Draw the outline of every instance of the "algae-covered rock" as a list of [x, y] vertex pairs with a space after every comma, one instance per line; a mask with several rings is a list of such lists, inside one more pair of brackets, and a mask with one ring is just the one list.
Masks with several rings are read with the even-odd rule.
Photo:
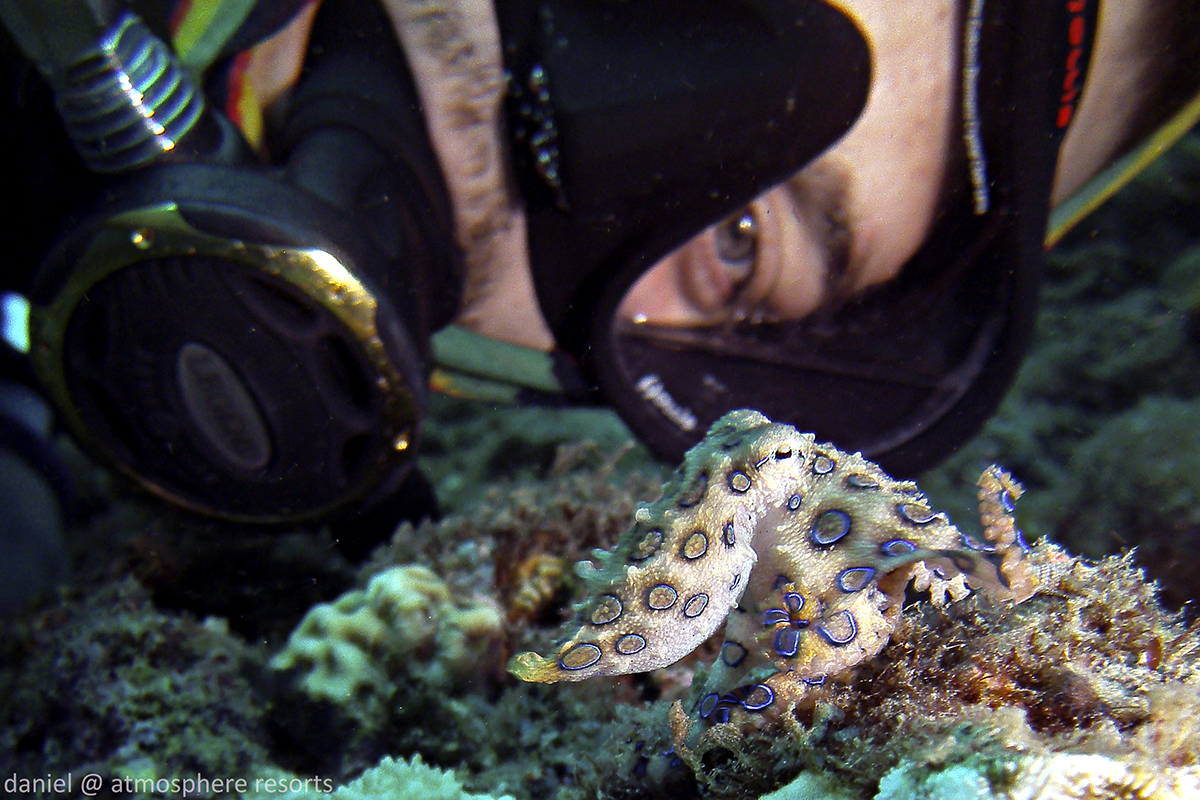
[[376, 575], [364, 589], [349, 592], [330, 604], [321, 604], [311, 609], [290, 637], [285, 648], [271, 660], [272, 669], [295, 672], [301, 688], [312, 697], [337, 703], [364, 724], [378, 725], [386, 715], [385, 703], [394, 693], [400, 680], [416, 681], [434, 688], [448, 688], [492, 669], [497, 657], [490, 652], [501, 636], [503, 618], [494, 604], [475, 598], [455, 598], [444, 581], [425, 566], [395, 566]]
[[1193, 565], [1200, 548], [1200, 398], [1188, 400], [1149, 396], [1128, 411], [1112, 418], [1075, 452], [1071, 462], [1072, 486], [1058, 526], [1058, 537], [1074, 551], [1096, 556], [1136, 544], [1139, 562], [1166, 584], [1165, 600], [1176, 606], [1200, 596], [1200, 575]]
[[[3, 634], [5, 666], [0, 675], [0, 774], [34, 777], [97, 774], [108, 780], [139, 779], [153, 781], [194, 774], [223, 778], [252, 775], [256, 766], [267, 762], [266, 698], [257, 692], [250, 675], [260, 663], [258, 652], [230, 632], [221, 619], [200, 620], [156, 609], [143, 588], [129, 578], [61, 600], [19, 624], [10, 625]], [[163, 782], [151, 797], [169, 796], [169, 783]], [[213, 796], [202, 791], [194, 797]]]
[[1028, 755], [1050, 757], [1062, 752], [1099, 754], [1151, 770], [1200, 765], [1200, 631], [1158, 605], [1154, 589], [1128, 555], [1091, 564], [1043, 543], [1031, 555], [1043, 585], [1039, 595], [1008, 610], [974, 598], [946, 609], [908, 607], [889, 646], [873, 661], [814, 690], [809, 702], [778, 722], [766, 719], [711, 727], [697, 751], [696, 776], [710, 798], [751, 798], [798, 773], [820, 773], [854, 797], [873, 797], [888, 771], [902, 764], [926, 764], [938, 771], [971, 760], [1002, 766]]
[[1193, 767], [1167, 768], [1124, 761], [1098, 754], [1060, 754], [1033, 757], [1013, 756], [1009, 761], [999, 764], [978, 759], [938, 770], [931, 770], [920, 765], [905, 765], [890, 772], [882, 780], [875, 800], [1131, 800], [1187, 800], [1200, 796], [1200, 769]]
[[[286, 800], [493, 800], [489, 795], [468, 793], [451, 772], [425, 765], [419, 755], [409, 760], [385, 757], [374, 767], [367, 770], [354, 780], [330, 792], [307, 790], [279, 792], [267, 791], [243, 794], [244, 800], [265, 800], [269, 798], [282, 798]], [[288, 776], [280, 775], [276, 779], [280, 785], [286, 786], [291, 782]], [[513, 800], [509, 795], [501, 795], [494, 800]], [[303, 778], [298, 781], [303, 786]]]

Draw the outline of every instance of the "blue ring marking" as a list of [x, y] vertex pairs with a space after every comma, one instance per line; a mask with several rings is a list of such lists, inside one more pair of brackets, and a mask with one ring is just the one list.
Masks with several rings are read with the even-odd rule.
[[852, 642], [858, 634], [856, 621], [852, 614], [847, 610], [843, 609], [829, 616], [827, 620], [831, 620], [835, 617], [844, 615], [850, 627], [850, 633], [841, 639], [832, 634], [824, 624], [818, 624], [816, 627], [818, 632], [831, 644], [838, 646], [843, 646]]
[[735, 493], [742, 494], [748, 491], [752, 487], [752, 482], [750, 478], [746, 473], [736, 469], [727, 476], [727, 483], [730, 489]]
[[694, 618], [700, 615], [705, 609], [709, 599], [707, 594], [703, 593], [698, 593], [687, 600], [684, 605], [683, 612], [684, 616], [690, 618]]
[[723, 644], [720, 654], [720, 658], [728, 667], [736, 667], [743, 661], [747, 654], [746, 648], [738, 642], [731, 641]]
[[758, 461], [754, 464], [756, 471], [760, 469], [770, 460], [770, 456], [765, 456]]
[[644, 649], [646, 645], [646, 640], [641, 636], [635, 633], [629, 633], [620, 637], [615, 643], [614, 648], [619, 654], [626, 655], [632, 655], [637, 653]]
[[826, 454], [817, 454], [814, 459], [812, 467], [812, 472], [817, 475], [824, 475], [828, 474], [834, 470], [837, 462]]
[[795, 511], [799, 509], [802, 503], [802, 499], [799, 493], [794, 493], [787, 499], [787, 506], [790, 511]]
[[717, 707], [720, 697], [717, 693], [712, 693], [703, 697], [699, 704], [699, 717], [707, 719]]
[[907, 521], [917, 525], [923, 525], [927, 524], [935, 519], [937, 515], [933, 510], [923, 505], [916, 503], [902, 503], [897, 506], [897, 511], [901, 517]]
[[879, 488], [879, 483], [873, 478], [865, 474], [859, 473], [849, 475], [846, 479], [846, 484], [852, 488], [863, 489], [875, 489]]
[[838, 509], [830, 509], [820, 514], [813, 522], [810, 536], [814, 543], [824, 546], [832, 545], [850, 533], [851, 527], [851, 519], [847, 513]]
[[[673, 587], [667, 584], [658, 584], [647, 591], [646, 600], [647, 606], [653, 610], [666, 610], [673, 606], [677, 599], [678, 593]], [[660, 597], [655, 603], [654, 596], [656, 593], [660, 595], [665, 595], [669, 594], [669, 601], [664, 597]]]
[[973, 551], [985, 553], [995, 553], [998, 549], [995, 545], [989, 542], [982, 542], [970, 535], [963, 533], [960, 537], [961, 544], [966, 548]]
[[772, 638], [772, 647], [777, 655], [790, 658], [796, 655], [800, 641], [800, 631], [793, 627], [790, 626], [779, 629]]
[[623, 605], [618, 596], [611, 594], [604, 594], [599, 597], [597, 603], [591, 611], [590, 620], [591, 624], [598, 627], [612, 622], [620, 617], [623, 612]]
[[729, 723], [731, 709], [729, 705], [722, 705], [718, 710], [714, 720], [718, 724]]
[[814, 686], [820, 686], [824, 684], [826, 680], [826, 676], [821, 676], [817, 678], [806, 678], [802, 679], [807, 685]]
[[1002, 489], [999, 497], [1003, 510], [1010, 514], [1015, 513], [1015, 501], [1008, 489]]
[[767, 610], [763, 613], [762, 624], [768, 627], [783, 623], [790, 623], [791, 619], [787, 611], [781, 608], [772, 608]]
[[917, 546], [912, 542], [902, 539], [892, 539], [880, 545], [880, 550], [885, 556], [897, 557], [907, 555], [917, 550]]
[[[746, 698], [742, 701], [741, 705], [745, 710], [754, 712], [763, 710], [769, 706], [774, 702], [775, 698], [773, 691], [768, 685], [760, 683], [751, 688]], [[755, 701], [753, 696], [761, 692], [763, 696], [760, 700]]]
[[700, 502], [706, 492], [708, 483], [708, 477], [707, 472], [701, 472], [694, 481], [687, 489], [682, 497], [678, 501], [678, 506], [682, 508], [688, 508], [693, 506]]
[[[597, 645], [590, 643], [580, 643], [571, 648], [562, 655], [558, 660], [558, 664], [561, 669], [568, 671], [576, 671], [585, 669], [595, 664], [601, 658], [602, 654], [601, 650]], [[574, 654], [583, 654], [586, 652], [591, 657], [585, 656], [585, 662], [575, 665], [569, 665], [565, 662]]]
[[742, 577], [741, 572], [733, 576], [731, 583], [728, 590], [731, 591], [735, 590], [740, 583]]
[[726, 524], [723, 531], [723, 538], [724, 544], [728, 547], [733, 547], [736, 542], [735, 529], [732, 521]]
[[636, 561], [644, 560], [655, 555], [661, 546], [663, 541], [663, 531], [659, 529], [655, 529], [648, 532], [637, 545], [631, 556], [632, 559]]
[[875, 569], [871, 567], [853, 567], [842, 571], [836, 579], [837, 586], [844, 592], [851, 593], [860, 591], [867, 586], [875, 574]]
[[1032, 551], [1032, 547], [1025, 538], [1023, 532], [1017, 528], [1015, 539], [1022, 551], [1027, 554]]
[[706, 555], [708, 544], [708, 536], [701, 530], [697, 530], [692, 533], [684, 542], [680, 548], [680, 555], [687, 560], [694, 560]]
[[798, 613], [804, 607], [805, 601], [804, 597], [800, 594], [796, 592], [788, 592], [783, 596], [784, 606], [790, 614], [794, 614]]

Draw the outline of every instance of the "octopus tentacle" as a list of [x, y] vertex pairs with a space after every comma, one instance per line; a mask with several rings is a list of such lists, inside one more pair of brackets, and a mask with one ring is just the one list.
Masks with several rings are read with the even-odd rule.
[[935, 604], [956, 600], [976, 588], [1000, 600], [1023, 601], [1036, 591], [1036, 577], [1025, 558], [1026, 545], [1011, 515], [1022, 488], [1008, 473], [993, 465], [978, 483], [983, 540], [962, 534], [945, 515], [934, 511], [913, 483], [893, 479], [858, 453], [848, 454], [750, 409], [725, 414], [689, 453], [656, 502], [638, 510], [633, 525], [611, 551], [595, 551], [593, 561], [576, 565], [588, 591], [555, 649], [550, 654], [522, 653], [512, 659], [508, 670], [525, 681], [553, 682], [644, 671], [669, 665], [689, 654], [725, 623], [726, 642], [695, 707], [701, 718], [720, 721], [736, 708], [755, 712], [770, 706], [789, 681], [803, 687], [877, 655], [895, 628], [907, 584], [929, 592]]

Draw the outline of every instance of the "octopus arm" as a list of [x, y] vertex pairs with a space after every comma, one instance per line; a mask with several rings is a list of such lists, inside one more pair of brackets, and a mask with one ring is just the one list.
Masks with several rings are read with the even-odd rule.
[[550, 683], [641, 672], [669, 666], [690, 653], [717, 631], [745, 591], [745, 577], [753, 564], [753, 551], [748, 548], [736, 558], [729, 558], [726, 568], [684, 583], [659, 564], [627, 568], [624, 582], [587, 597], [579, 606], [579, 621], [573, 632], [548, 655], [527, 652], [516, 655], [508, 664], [508, 672], [524, 681]]

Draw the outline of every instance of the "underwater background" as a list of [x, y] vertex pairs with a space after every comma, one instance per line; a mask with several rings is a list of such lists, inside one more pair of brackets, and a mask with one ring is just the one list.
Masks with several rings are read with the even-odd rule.
[[1036, 341], [1011, 392], [981, 435], [917, 482], [933, 507], [973, 535], [976, 478], [987, 464], [1000, 463], [1025, 485], [1015, 515], [1032, 548], [1040, 592], [1017, 606], [974, 595], [941, 607], [911, 594], [883, 651], [807, 690], [802, 702], [766, 714], [737, 713], [722, 725], [695, 718], [696, 687], [718, 653], [719, 638], [673, 666], [646, 674], [547, 685], [523, 684], [504, 671], [511, 655], [547, 649], [582, 587], [571, 565], [619, 541], [640, 504], [657, 499], [674, 465], [656, 464], [611, 412], [593, 409], [497, 408], [435, 397], [419, 462], [443, 512], [440, 519], [402, 525], [382, 544], [355, 538], [353, 523], [332, 529], [268, 532], [185, 516], [132, 493], [62, 443], [80, 488], [82, 513], [68, 531], [65, 562], [47, 568], [68, 578], [55, 592], [0, 623], [0, 779], [6, 796], [337, 797], [688, 798], [1094, 798], [1200, 798], [1200, 631], [1195, 623], [1200, 545], [1200, 136], [1192, 133], [1049, 253]]

